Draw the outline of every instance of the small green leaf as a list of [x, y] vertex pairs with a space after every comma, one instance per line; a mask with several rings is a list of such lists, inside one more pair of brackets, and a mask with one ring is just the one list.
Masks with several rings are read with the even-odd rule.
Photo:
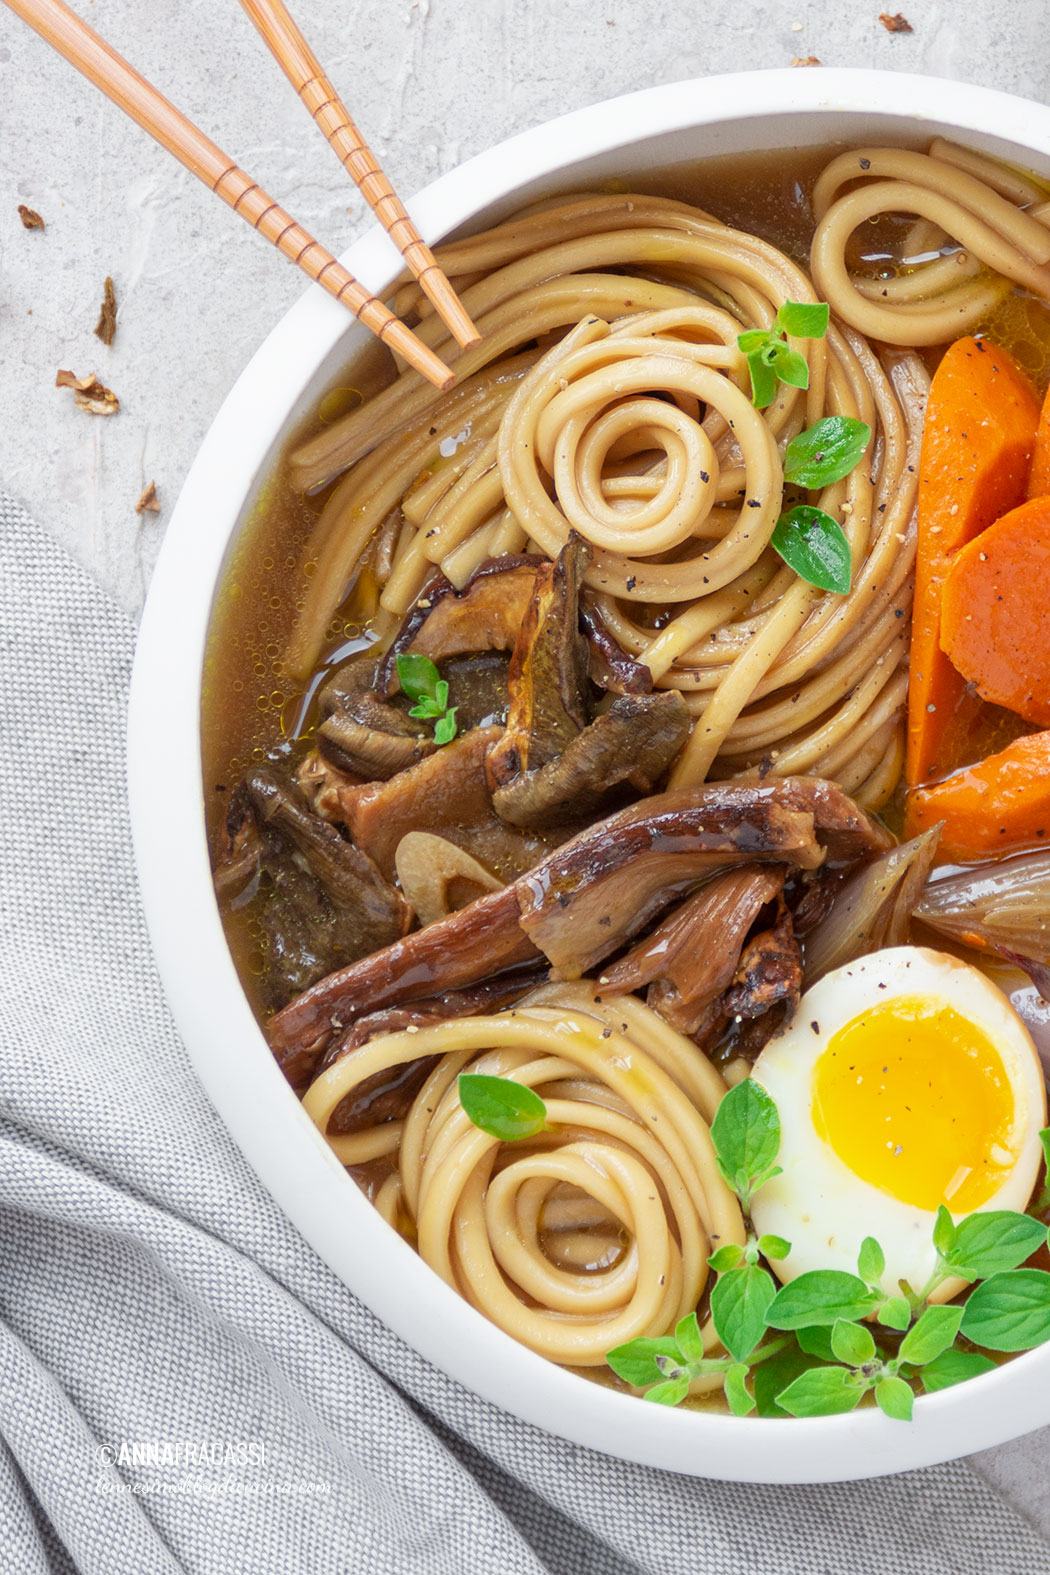
[[1044, 1164], [1048, 1177], [1050, 1177], [1050, 1127], [1042, 1129], [1039, 1133], [1040, 1141], [1043, 1149], [1044, 1159]]
[[449, 686], [447, 680], [441, 679], [436, 683], [435, 690], [435, 703], [441, 712], [447, 711], [449, 695]]
[[971, 1280], [985, 1279], [991, 1275], [1018, 1267], [1048, 1242], [1046, 1226], [1025, 1214], [1006, 1210], [974, 1213], [964, 1218], [955, 1229], [953, 1242], [947, 1252], [941, 1252], [946, 1268], [956, 1275]]
[[802, 579], [818, 588], [844, 595], [849, 592], [852, 580], [852, 563], [849, 543], [842, 528], [825, 512], [809, 505], [799, 505], [780, 517], [771, 536], [772, 547]]
[[890, 1376], [882, 1379], [875, 1385], [875, 1399], [880, 1409], [891, 1419], [911, 1421], [914, 1401], [914, 1394], [907, 1382], [903, 1378]]
[[876, 1315], [878, 1323], [883, 1326], [901, 1332], [907, 1330], [911, 1322], [911, 1307], [905, 1296], [888, 1298], [879, 1309]]
[[689, 1377], [681, 1377], [663, 1382], [648, 1390], [644, 1396], [645, 1400], [665, 1405], [673, 1406], [678, 1404], [685, 1399], [688, 1393], [690, 1382]]
[[727, 1402], [733, 1415], [738, 1416], [745, 1416], [755, 1409], [756, 1402], [747, 1389], [746, 1381], [748, 1369], [744, 1363], [738, 1363], [728, 1369], [725, 1376], [724, 1389]]
[[885, 1271], [885, 1256], [878, 1241], [872, 1237], [867, 1237], [863, 1240], [858, 1256], [858, 1273], [860, 1278], [868, 1284], [878, 1284]]
[[766, 1322], [772, 1328], [796, 1330], [817, 1325], [832, 1324], [839, 1319], [854, 1321], [865, 1318], [875, 1311], [880, 1299], [857, 1277], [838, 1270], [807, 1272], [780, 1288], [766, 1314]]
[[766, 1312], [775, 1295], [774, 1281], [767, 1271], [755, 1265], [745, 1265], [720, 1275], [711, 1291], [710, 1304], [715, 1331], [728, 1352], [740, 1363], [747, 1360], [764, 1333]]
[[837, 1361], [831, 1342], [831, 1328], [824, 1325], [815, 1325], [809, 1327], [801, 1328], [796, 1331], [796, 1337], [799, 1347], [808, 1354], [828, 1362]]
[[718, 1249], [708, 1259], [708, 1264], [715, 1272], [720, 1274], [737, 1267], [744, 1262], [745, 1254], [745, 1249], [734, 1243], [727, 1243]]
[[781, 341], [774, 345], [773, 369], [781, 382], [803, 390], [809, 388], [809, 367], [805, 356], [789, 347], [786, 343]]
[[963, 1307], [936, 1305], [927, 1307], [903, 1340], [899, 1352], [899, 1359], [918, 1367], [934, 1360], [952, 1346], [958, 1333], [963, 1314]]
[[966, 1352], [950, 1348], [923, 1367], [919, 1376], [925, 1391], [931, 1393], [954, 1385], [995, 1369], [996, 1363], [990, 1358], [978, 1352]]
[[502, 1141], [515, 1141], [538, 1134], [546, 1127], [546, 1107], [543, 1100], [534, 1090], [507, 1078], [465, 1073], [459, 1076], [458, 1089], [461, 1106], [473, 1124], [489, 1135]]
[[855, 418], [831, 416], [823, 419], [799, 434], [787, 445], [784, 457], [785, 482], [809, 489], [821, 488], [843, 478], [855, 468], [871, 439], [871, 427]]
[[760, 348], [749, 353], [746, 358], [751, 380], [752, 402], [757, 409], [767, 408], [773, 401], [776, 394], [776, 374], [772, 368], [764, 359]]
[[800, 303], [785, 301], [777, 312], [776, 325], [794, 338], [823, 338], [826, 334], [829, 322], [830, 310], [828, 303]]
[[701, 1361], [704, 1357], [704, 1347], [695, 1311], [683, 1317], [676, 1326], [674, 1336], [683, 1360], [688, 1363]]
[[776, 330], [755, 329], [745, 331], [737, 336], [737, 344], [740, 351], [746, 355], [765, 349]]
[[934, 1247], [943, 1259], [947, 1259], [955, 1239], [955, 1227], [950, 1212], [943, 1204], [938, 1207], [934, 1225], [932, 1238]]
[[399, 653], [396, 658], [396, 670], [402, 690], [412, 701], [419, 701], [426, 697], [432, 699], [436, 698], [436, 691], [440, 678], [436, 665], [430, 658], [416, 653]]
[[812, 1369], [818, 1365], [817, 1359], [791, 1345], [771, 1358], [756, 1365], [753, 1370], [752, 1385], [756, 1403], [757, 1412], [760, 1417], [782, 1418], [786, 1415], [775, 1399], [801, 1373]]
[[680, 1354], [676, 1340], [671, 1336], [655, 1338], [640, 1337], [610, 1350], [606, 1355], [606, 1364], [623, 1380], [634, 1387], [643, 1388], [658, 1381], [662, 1375], [654, 1360], [658, 1356], [677, 1358]]
[[758, 1241], [758, 1251], [769, 1260], [775, 1261], [784, 1259], [790, 1254], [791, 1244], [782, 1237], [771, 1234], [763, 1234]]
[[1018, 1351], [1032, 1348], [1050, 1338], [1050, 1274], [1043, 1270], [1015, 1269], [994, 1275], [974, 1288], [964, 1305], [961, 1332], [975, 1344], [995, 1351]]
[[747, 1206], [756, 1187], [756, 1180], [775, 1163], [780, 1144], [780, 1123], [775, 1104], [764, 1088], [748, 1077], [726, 1093], [719, 1105], [711, 1126], [711, 1134], [720, 1170], [725, 1180]]
[[456, 715], [459, 707], [454, 707], [436, 722], [434, 733], [435, 742], [439, 745], [445, 745], [452, 741], [456, 735], [457, 729]]
[[854, 1410], [865, 1391], [863, 1386], [853, 1381], [851, 1373], [844, 1367], [834, 1366], [815, 1368], [803, 1373], [776, 1396], [776, 1403], [791, 1415], [801, 1417], [841, 1414]]
[[859, 1367], [873, 1359], [876, 1353], [876, 1346], [869, 1330], [862, 1325], [839, 1319], [833, 1326], [831, 1332], [831, 1346], [835, 1359], [851, 1367]]

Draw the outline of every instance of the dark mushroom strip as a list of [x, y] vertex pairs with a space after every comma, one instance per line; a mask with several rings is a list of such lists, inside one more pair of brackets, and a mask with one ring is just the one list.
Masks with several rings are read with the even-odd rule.
[[749, 1020], [760, 1019], [780, 1004], [786, 1006], [786, 1015], [793, 1014], [802, 993], [802, 966], [800, 949], [794, 933], [790, 911], [782, 904], [776, 923], [751, 939], [742, 951], [732, 984], [723, 996], [723, 1007], [728, 1016]]
[[633, 659], [626, 653], [612, 634], [588, 595], [583, 593], [580, 604], [580, 622], [589, 644], [589, 671], [593, 682], [606, 691], [625, 694], [650, 694], [653, 689], [653, 680], [649, 668]]
[[474, 902], [444, 919], [414, 932], [355, 964], [323, 979], [278, 1013], [269, 1024], [269, 1038], [276, 1058], [291, 1083], [298, 1088], [311, 1080], [318, 1059], [335, 1035], [366, 1010], [374, 1011], [454, 991], [523, 964], [537, 962], [540, 954], [518, 927], [519, 910], [513, 885]]
[[579, 630], [579, 588], [591, 553], [583, 539], [573, 533], [554, 563], [544, 562], [535, 572], [534, 588], [512, 653], [508, 677], [510, 708], [504, 737], [489, 755], [489, 781], [494, 790], [512, 781], [519, 773], [536, 770], [557, 758], [589, 721], [584, 699], [588, 676], [588, 648]]
[[602, 974], [602, 984], [619, 991], [635, 991], [658, 980], [668, 982], [683, 1007], [702, 1008], [719, 997], [732, 984], [746, 936], [765, 905], [777, 897], [784, 884], [785, 868], [773, 865], [748, 864], [718, 874], [671, 913], [648, 936]]
[[547, 560], [535, 555], [517, 555], [486, 559], [474, 571], [464, 587], [458, 593], [443, 573], [437, 572], [428, 579], [390, 645], [379, 669], [378, 689], [387, 696], [397, 691], [396, 658], [409, 650], [428, 656], [437, 663], [448, 656], [492, 650], [511, 651], [532, 593], [536, 570]]
[[499, 816], [517, 826], [541, 828], [564, 824], [613, 807], [609, 800], [623, 799], [628, 789], [648, 795], [670, 765], [688, 736], [691, 721], [687, 706], [677, 690], [657, 694], [618, 696], [610, 708], [571, 740], [559, 756], [537, 770], [522, 771], [493, 792], [493, 806]]
[[704, 1003], [697, 1002], [687, 1006], [682, 1000], [675, 986], [666, 980], [656, 980], [649, 986], [646, 996], [646, 1004], [664, 1018], [669, 1025], [693, 1041], [708, 1054], [714, 1049], [722, 1035], [727, 1021], [720, 995]]
[[324, 718], [317, 732], [321, 754], [341, 771], [369, 780], [386, 780], [434, 752], [436, 747], [428, 724], [381, 699], [375, 687], [377, 681], [374, 663], [356, 658], [338, 669], [322, 690], [319, 703]]
[[[258, 885], [251, 899], [260, 904], [259, 918], [265, 935], [266, 993], [270, 1006], [279, 1006], [327, 974], [389, 944], [407, 931], [412, 913], [398, 892], [383, 878], [371, 860], [345, 840], [331, 824], [313, 814], [299, 790], [262, 767], [246, 777], [232, 798], [227, 821], [231, 863], [244, 864], [244, 846], [250, 830], [258, 844]], [[218, 883], [221, 891], [223, 867], [220, 863]]]
[[628, 809], [577, 836], [508, 886], [321, 981], [275, 1016], [270, 1023], [271, 1044], [280, 1063], [311, 1063], [337, 1032], [364, 1011], [401, 1005], [474, 983], [544, 954], [567, 977], [578, 977], [633, 936], [689, 887], [724, 866], [761, 861], [816, 869], [826, 857], [843, 862], [880, 852], [892, 840], [833, 784], [805, 777], [772, 782], [716, 783], [655, 797]]

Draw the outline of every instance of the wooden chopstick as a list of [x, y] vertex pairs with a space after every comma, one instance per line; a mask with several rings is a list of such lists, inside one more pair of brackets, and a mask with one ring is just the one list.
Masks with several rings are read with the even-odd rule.
[[60, 0], [4, 0], [10, 8], [198, 178], [285, 255], [350, 310], [368, 328], [438, 388], [450, 388], [455, 377], [444, 363], [239, 167]]
[[290, 80], [306, 107], [390, 236], [424, 292], [461, 347], [468, 350], [480, 343], [480, 335], [430, 249], [426, 246], [335, 89], [282, 0], [240, 0], [243, 7]]

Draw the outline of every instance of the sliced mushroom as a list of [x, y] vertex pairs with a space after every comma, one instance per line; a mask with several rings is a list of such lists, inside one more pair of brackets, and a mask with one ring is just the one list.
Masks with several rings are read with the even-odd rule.
[[367, 780], [385, 780], [433, 753], [436, 747], [428, 724], [381, 699], [375, 688], [377, 676], [374, 663], [357, 658], [341, 666], [321, 691], [319, 703], [324, 719], [318, 731], [320, 753], [340, 770]]
[[589, 723], [584, 699], [588, 668], [587, 644], [579, 632], [579, 588], [591, 553], [587, 544], [574, 532], [554, 563], [543, 563], [536, 572], [533, 591], [514, 646], [508, 676], [510, 707], [506, 730], [500, 743], [490, 752], [488, 767], [489, 781], [494, 790], [506, 785], [521, 773], [537, 770], [556, 759]]
[[732, 984], [746, 936], [765, 905], [774, 899], [783, 887], [786, 869], [776, 865], [747, 864], [718, 874], [677, 908], [603, 975], [610, 988], [631, 992], [659, 980], [669, 984], [682, 1004], [696, 1009], [716, 999]]
[[491, 560], [479, 568], [461, 592], [443, 596], [428, 615], [408, 647], [411, 651], [426, 655], [436, 662], [448, 657], [469, 652], [512, 651], [528, 608], [542, 560], [523, 557], [511, 560]]
[[650, 694], [653, 688], [652, 676], [648, 667], [633, 660], [623, 649], [609, 630], [600, 613], [585, 591], [581, 598], [580, 621], [590, 647], [589, 669], [592, 680], [601, 688], [609, 692], [628, 694]]
[[789, 910], [782, 902], [776, 923], [751, 939], [743, 950], [731, 985], [722, 999], [726, 1015], [750, 1022], [765, 1017], [773, 1008], [784, 1007], [774, 1027], [794, 1013], [801, 995], [802, 985], [802, 961]]
[[493, 792], [493, 807], [502, 818], [521, 827], [541, 828], [581, 819], [610, 807], [630, 789], [639, 794], [650, 794], [686, 741], [691, 723], [688, 708], [677, 690], [655, 694], [618, 696], [609, 709], [592, 722], [569, 743], [558, 757], [537, 770], [523, 771]]
[[228, 854], [217, 872], [219, 891], [224, 890], [224, 870], [245, 874], [248, 850], [254, 850], [257, 885], [248, 896], [259, 903], [259, 919], [265, 936], [266, 998], [275, 1009], [322, 977], [385, 946], [406, 933], [412, 918], [408, 905], [367, 856], [347, 842], [335, 827], [313, 813], [298, 789], [262, 767], [245, 778], [231, 799], [227, 822]]

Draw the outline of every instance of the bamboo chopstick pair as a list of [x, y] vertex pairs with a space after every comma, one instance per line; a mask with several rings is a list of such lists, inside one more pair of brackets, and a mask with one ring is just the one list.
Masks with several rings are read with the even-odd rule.
[[[7, 5], [177, 159], [301, 269], [353, 312], [361, 322], [438, 388], [448, 388], [455, 379], [448, 367], [257, 184], [61, 0], [4, 0]], [[433, 255], [419, 235], [282, 0], [241, 0], [242, 4], [349, 173], [392, 238], [428, 298], [462, 348], [475, 346], [481, 338]]]

